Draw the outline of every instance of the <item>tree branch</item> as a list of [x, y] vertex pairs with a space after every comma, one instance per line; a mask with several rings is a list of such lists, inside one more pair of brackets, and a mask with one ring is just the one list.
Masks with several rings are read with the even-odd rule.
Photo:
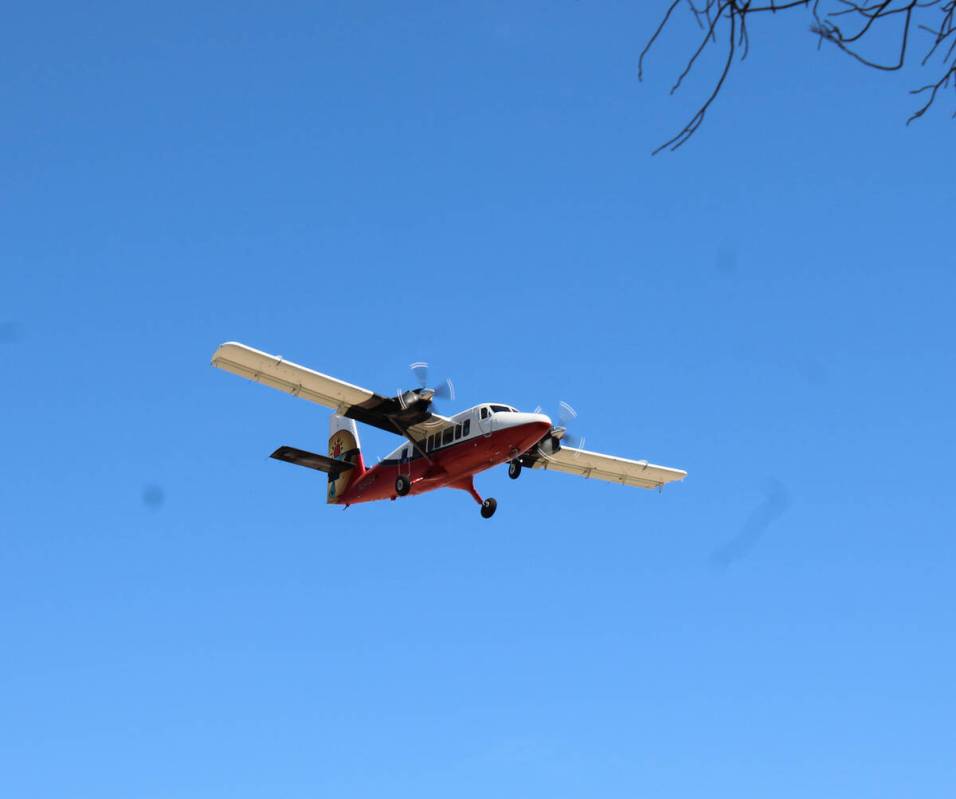
[[[720, 72], [710, 93], [688, 122], [677, 134], [654, 150], [654, 155], [665, 149], [677, 150], [697, 131], [727, 80], [736, 56], [743, 62], [749, 52], [750, 35], [747, 23], [750, 14], [775, 14], [803, 9], [812, 16], [810, 30], [823, 42], [829, 42], [864, 66], [882, 71], [898, 71], [906, 65], [912, 30], [916, 29], [931, 34], [932, 40], [919, 64], [926, 65], [935, 54], [942, 57], [942, 72], [938, 79], [912, 91], [912, 94], [927, 94], [926, 102], [909, 117], [907, 124], [923, 116], [934, 103], [941, 91], [952, 85], [956, 88], [956, 0], [873, 0], [866, 2], [851, 0], [791, 0], [754, 5], [753, 0], [687, 0], [687, 5], [700, 31], [700, 38], [671, 89], [671, 95], [679, 90], [709, 45], [728, 48]], [[877, 60], [861, 53], [858, 47], [883, 24], [888, 24], [897, 18], [901, 19], [892, 60]], [[638, 78], [643, 79], [645, 62], [652, 48], [673, 21], [681, 0], [672, 0], [659, 24], [641, 52], [638, 62]], [[916, 23], [931, 17], [937, 20], [937, 26]], [[843, 21], [849, 22], [850, 34], [840, 25]]]

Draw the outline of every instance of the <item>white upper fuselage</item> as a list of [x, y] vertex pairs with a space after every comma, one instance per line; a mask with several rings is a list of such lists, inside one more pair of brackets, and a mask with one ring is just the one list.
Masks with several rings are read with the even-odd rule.
[[[520, 412], [511, 406], [498, 403], [483, 403], [448, 417], [448, 424], [443, 425], [435, 424], [435, 430], [424, 441], [425, 451], [429, 453], [451, 446], [464, 440], [490, 435], [494, 432], [523, 425], [545, 422], [550, 426], [552, 421], [546, 414]], [[419, 457], [411, 443], [407, 441], [387, 455], [383, 462], [397, 461]]]

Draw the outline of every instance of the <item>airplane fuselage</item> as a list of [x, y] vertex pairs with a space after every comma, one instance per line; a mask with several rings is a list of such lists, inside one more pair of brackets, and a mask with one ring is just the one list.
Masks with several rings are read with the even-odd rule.
[[502, 404], [482, 404], [450, 417], [452, 423], [439, 429], [415, 446], [408, 440], [379, 463], [367, 471], [336, 499], [336, 503], [348, 505], [361, 502], [396, 498], [396, 481], [401, 474], [411, 482], [409, 494], [418, 494], [444, 487], [460, 488], [476, 496], [472, 483], [472, 476], [496, 465], [514, 460], [535, 446], [552, 427], [550, 417], [539, 413], [523, 413]]

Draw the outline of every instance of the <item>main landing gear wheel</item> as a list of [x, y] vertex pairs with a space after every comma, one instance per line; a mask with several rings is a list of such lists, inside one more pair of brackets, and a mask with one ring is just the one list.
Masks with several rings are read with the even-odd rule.
[[521, 473], [522, 467], [521, 463], [517, 460], [514, 460], [509, 463], [508, 472], [508, 476], [512, 479], [517, 479]]
[[409, 493], [411, 486], [410, 480], [405, 475], [400, 475], [396, 478], [395, 485], [395, 489], [398, 496], [404, 496]]
[[482, 517], [487, 519], [493, 516], [497, 507], [497, 503], [495, 499], [489, 497], [483, 501], [480, 511]]

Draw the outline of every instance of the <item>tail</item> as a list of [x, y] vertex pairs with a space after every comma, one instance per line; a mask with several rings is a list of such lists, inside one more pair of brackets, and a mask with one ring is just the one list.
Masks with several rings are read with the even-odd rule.
[[352, 485], [360, 479], [366, 470], [361, 451], [356, 421], [333, 413], [330, 419], [329, 457], [351, 463], [356, 466], [337, 475], [329, 474], [327, 500], [328, 504], [336, 504]]

